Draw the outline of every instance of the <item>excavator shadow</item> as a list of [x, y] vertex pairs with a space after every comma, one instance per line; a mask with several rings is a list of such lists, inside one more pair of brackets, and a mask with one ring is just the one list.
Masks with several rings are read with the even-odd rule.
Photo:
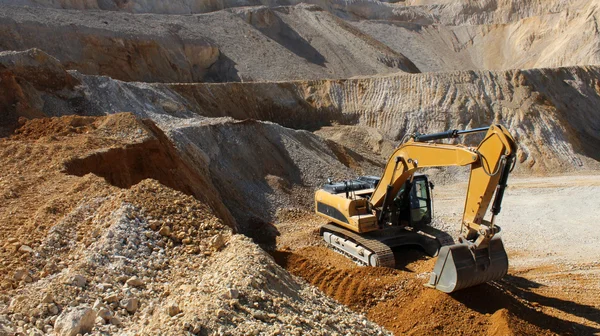
[[536, 282], [519, 276], [507, 275], [500, 282], [501, 286], [514, 295], [522, 298], [530, 302], [535, 302], [540, 305], [557, 309], [569, 314], [575, 315], [600, 324], [600, 310], [596, 307], [562, 299], [544, 296], [530, 290], [533, 288], [539, 288], [545, 286]]
[[416, 272], [410, 265], [419, 261], [430, 259], [430, 258], [424, 250], [418, 246], [401, 246], [392, 249], [394, 254], [395, 262], [395, 269], [401, 270], [407, 272]]
[[483, 314], [492, 314], [501, 309], [506, 309], [514, 315], [532, 324], [559, 334], [584, 335], [593, 335], [600, 332], [600, 328], [585, 325], [577, 322], [565, 320], [545, 313], [538, 307], [534, 307], [533, 302], [571, 314], [599, 323], [600, 317], [600, 310], [594, 307], [560, 299], [544, 296], [531, 292], [530, 289], [543, 286], [530, 280], [514, 276], [508, 275], [502, 279], [448, 294], [471, 309]]

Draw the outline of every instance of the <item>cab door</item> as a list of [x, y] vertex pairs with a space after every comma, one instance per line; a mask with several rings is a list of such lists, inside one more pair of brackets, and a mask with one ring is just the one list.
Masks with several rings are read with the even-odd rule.
[[430, 224], [432, 219], [430, 189], [427, 177], [423, 175], [421, 176], [415, 176], [410, 194], [410, 216], [411, 226], [425, 225]]

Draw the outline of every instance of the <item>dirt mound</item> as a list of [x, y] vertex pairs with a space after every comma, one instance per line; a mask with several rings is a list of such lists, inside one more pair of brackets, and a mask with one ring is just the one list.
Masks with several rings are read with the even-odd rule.
[[[274, 254], [276, 261], [293, 274], [302, 277], [331, 297], [355, 310], [366, 314], [369, 318], [397, 334], [429, 335], [433, 334], [498, 335], [514, 334], [519, 335], [531, 335], [561, 333], [572, 333], [575, 327], [568, 322], [546, 315], [523, 301], [505, 288], [506, 284], [501, 281], [470, 288], [449, 295], [423, 286], [433, 265], [434, 259], [415, 258], [402, 252], [396, 258], [406, 257], [405, 270], [359, 267], [350, 264], [341, 256], [323, 247], [308, 247], [292, 251], [279, 251]], [[585, 327], [579, 332], [589, 332]]]
[[493, 336], [498, 336], [502, 335], [511, 336], [516, 335], [513, 330], [514, 322], [514, 316], [506, 309], [501, 309], [496, 312], [490, 317], [490, 325], [488, 331], [488, 335]]
[[[175, 150], [165, 136], [150, 122], [142, 122], [129, 113], [98, 118], [72, 116], [60, 118], [31, 120], [18, 129], [15, 135], [7, 139], [1, 139], [0, 163], [3, 168], [1, 178], [4, 202], [0, 216], [5, 224], [0, 229], [2, 239], [9, 242], [2, 249], [3, 267], [14, 270], [28, 260], [23, 254], [13, 254], [22, 244], [34, 248], [41, 244], [41, 240], [52, 228], [51, 224], [61, 220], [78, 209], [81, 204], [109, 195], [116, 190], [113, 186], [127, 188], [146, 178], [153, 178], [167, 185], [203, 200], [208, 199], [209, 188], [205, 178], [192, 171], [183, 160], [177, 156]], [[225, 208], [216, 202], [217, 197], [203, 202], [214, 205], [213, 209], [230, 225], [235, 225]], [[116, 151], [122, 154], [107, 162], [108, 157], [88, 166], [76, 163], [88, 161]], [[102, 167], [119, 168], [110, 170], [113, 174], [103, 174]], [[4, 272], [1, 280], [8, 280], [9, 274]], [[107, 182], [98, 176], [106, 178]]]
[[[180, 150], [194, 162], [206, 162], [212, 181], [217, 187], [221, 198], [236, 219], [242, 233], [261, 238], [263, 242], [274, 243], [274, 236], [278, 234], [272, 225], [277, 209], [295, 207], [312, 208], [312, 196], [315, 189], [325, 183], [329, 177], [336, 179], [346, 179], [366, 171], [370, 172], [379, 169], [378, 162], [374, 162], [341, 146], [337, 146], [333, 149], [322, 139], [307, 131], [289, 129], [273, 123], [252, 120], [238, 121], [227, 119], [210, 123], [190, 123], [184, 126], [175, 127], [168, 133]], [[352, 164], [338, 161], [339, 156], [352, 152]]]
[[[383, 334], [382, 329], [293, 278], [246, 237], [234, 236], [217, 210], [205, 198], [217, 201], [218, 195], [210, 195], [210, 189], [203, 187], [208, 178], [190, 167], [152, 122], [139, 120], [129, 113], [97, 118], [75, 116], [27, 121], [12, 137], [0, 139], [0, 197], [4, 200], [0, 205], [0, 257], [0, 321], [2, 333], [50, 333], [73, 323], [70, 316], [78, 311], [87, 311], [97, 318], [91, 325], [77, 327], [105, 334], [140, 332], [144, 334], [173, 334], [177, 333], [206, 334], [221, 332], [237, 335], [256, 333], [276, 334], [281, 332], [329, 334], [357, 331], [363, 334]], [[315, 318], [301, 317], [307, 312], [315, 314]]]

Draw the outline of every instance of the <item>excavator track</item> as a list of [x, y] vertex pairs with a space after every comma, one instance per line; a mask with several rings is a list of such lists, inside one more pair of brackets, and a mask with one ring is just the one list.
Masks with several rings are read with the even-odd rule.
[[366, 238], [351, 231], [332, 224], [326, 224], [320, 228], [321, 236], [326, 232], [332, 233], [335, 237], [352, 241], [362, 248], [371, 252], [377, 256], [376, 266], [362, 260], [358, 256], [348, 252], [337, 246], [328, 242], [329, 246], [337, 252], [349, 257], [358, 264], [366, 266], [373, 266], [393, 268], [395, 267], [395, 258], [392, 249], [378, 240]]

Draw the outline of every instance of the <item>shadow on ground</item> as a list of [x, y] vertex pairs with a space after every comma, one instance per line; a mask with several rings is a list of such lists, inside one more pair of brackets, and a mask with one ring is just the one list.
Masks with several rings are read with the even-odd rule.
[[537, 308], [531, 303], [536, 302], [542, 305], [553, 308], [597, 322], [600, 317], [600, 310], [593, 307], [555, 298], [547, 297], [531, 292], [530, 288], [537, 288], [542, 285], [520, 277], [506, 275], [503, 279], [463, 290], [450, 294], [455, 299], [471, 309], [483, 314], [492, 314], [503, 307], [516, 316], [532, 324], [559, 334], [580, 335], [591, 335], [600, 332], [600, 329], [545, 314], [539, 307]]

